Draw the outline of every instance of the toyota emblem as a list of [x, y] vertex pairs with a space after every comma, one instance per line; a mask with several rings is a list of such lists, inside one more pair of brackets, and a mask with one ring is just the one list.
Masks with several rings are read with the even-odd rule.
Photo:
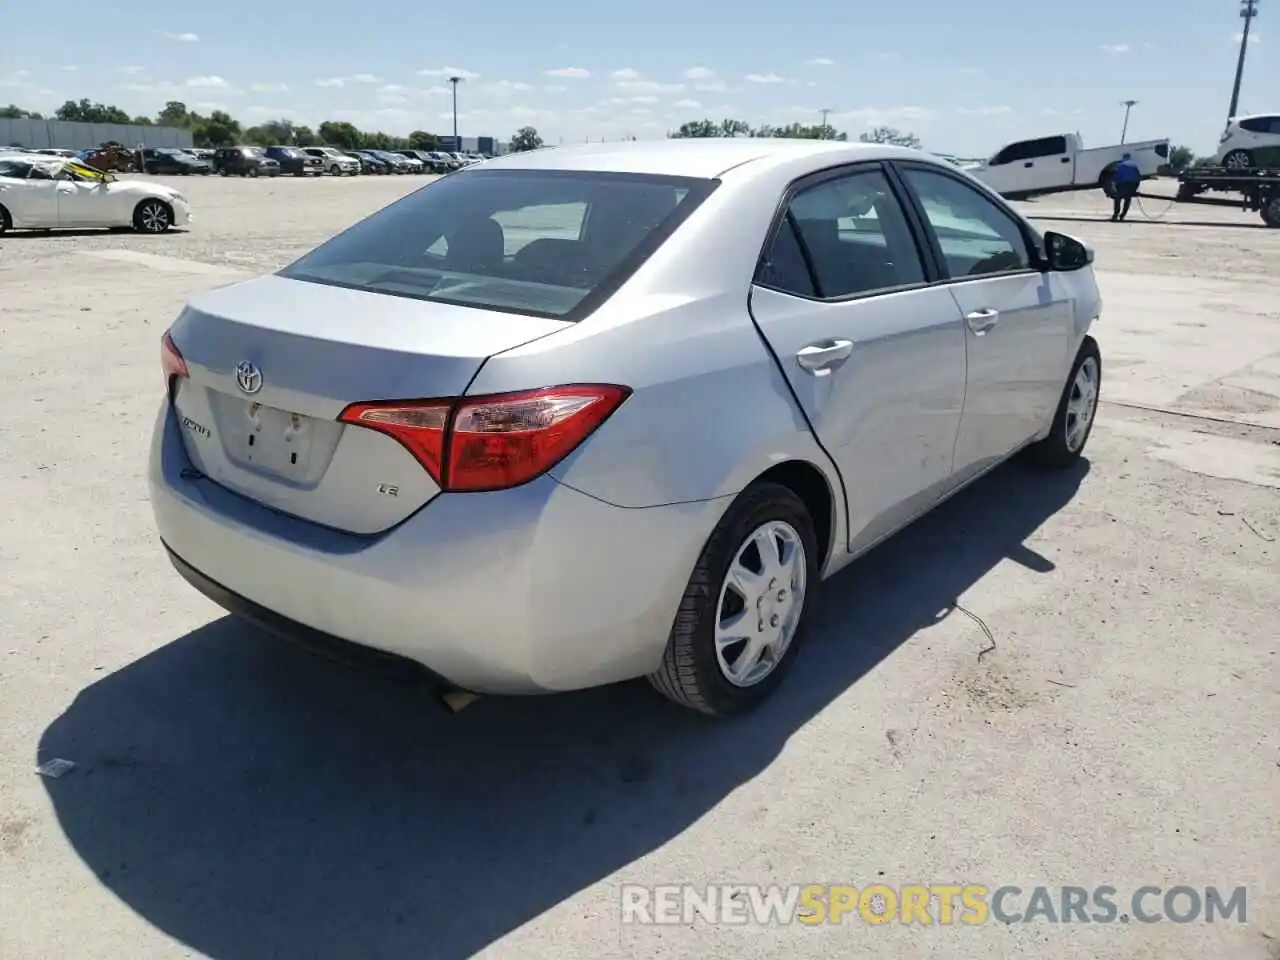
[[259, 392], [263, 384], [263, 377], [259, 368], [252, 361], [244, 360], [237, 364], [235, 371], [236, 382], [243, 393], [251, 395]]

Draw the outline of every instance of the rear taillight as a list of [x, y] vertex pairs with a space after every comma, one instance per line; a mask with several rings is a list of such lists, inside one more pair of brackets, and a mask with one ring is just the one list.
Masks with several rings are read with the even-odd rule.
[[170, 386], [175, 377], [188, 377], [188, 369], [184, 358], [174, 343], [170, 335], [167, 331], [162, 338], [161, 360], [166, 386]]
[[348, 406], [339, 417], [340, 422], [375, 430], [394, 438], [413, 454], [444, 491], [467, 492], [505, 489], [528, 482], [555, 466], [591, 435], [631, 393], [628, 387], [595, 384], [559, 386], [508, 394], [412, 402], [361, 403]]

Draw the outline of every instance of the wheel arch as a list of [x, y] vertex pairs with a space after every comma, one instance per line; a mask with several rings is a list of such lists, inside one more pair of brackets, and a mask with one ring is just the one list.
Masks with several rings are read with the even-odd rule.
[[819, 568], [825, 570], [831, 556], [833, 546], [837, 541], [837, 518], [836, 495], [825, 473], [810, 461], [794, 459], [774, 465], [758, 476], [753, 483], [775, 483], [788, 489], [804, 503], [812, 519], [819, 546]]

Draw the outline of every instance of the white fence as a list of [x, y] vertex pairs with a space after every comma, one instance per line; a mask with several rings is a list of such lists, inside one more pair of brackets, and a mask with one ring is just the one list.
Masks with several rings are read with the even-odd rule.
[[125, 124], [93, 124], [52, 120], [0, 119], [0, 147], [21, 146], [34, 149], [49, 148], [79, 149], [97, 146], [106, 141], [117, 141], [130, 148], [135, 148], [140, 144], [150, 147], [167, 147], [188, 148], [193, 145], [192, 134], [190, 130], [168, 127]]

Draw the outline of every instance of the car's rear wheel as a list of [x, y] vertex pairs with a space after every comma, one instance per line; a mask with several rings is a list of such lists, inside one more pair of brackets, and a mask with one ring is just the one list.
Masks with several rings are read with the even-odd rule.
[[259, 175], [259, 169], [255, 166], [251, 166], [246, 170], [247, 176], [253, 178], [257, 178]]
[[726, 717], [743, 713], [758, 704], [781, 682], [802, 639], [819, 573], [819, 549], [812, 518], [804, 504], [789, 488], [763, 481], [750, 487], [739, 496], [711, 534], [695, 566], [674, 620], [660, 668], [647, 678], [657, 690], [675, 702], [713, 716]]
[[10, 214], [3, 204], [0, 204], [0, 235], [2, 235], [12, 228], [12, 220]]
[[1231, 151], [1223, 157], [1222, 164], [1226, 169], [1240, 170], [1247, 169], [1252, 166], [1252, 160], [1248, 151], [1240, 149]]
[[1100, 351], [1095, 339], [1087, 336], [1078, 352], [1056, 411], [1051, 431], [1046, 438], [1027, 448], [1027, 458], [1035, 465], [1046, 469], [1059, 470], [1069, 468], [1081, 457], [1095, 421], [1100, 392], [1102, 369]]
[[155, 199], [147, 199], [140, 202], [135, 209], [133, 219], [134, 229], [138, 232], [152, 234], [160, 234], [168, 231], [172, 225], [173, 217], [172, 208], [165, 202]]
[[228, 176], [228, 172], [227, 168], [223, 167], [218, 170], [219, 175], [224, 177]]

